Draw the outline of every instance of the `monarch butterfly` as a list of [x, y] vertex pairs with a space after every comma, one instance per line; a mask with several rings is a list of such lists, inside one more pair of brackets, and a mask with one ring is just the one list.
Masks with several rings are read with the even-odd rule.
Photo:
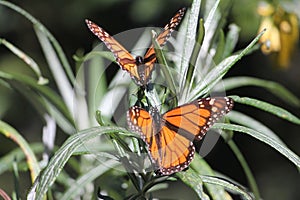
[[131, 107], [127, 113], [127, 121], [129, 129], [141, 135], [141, 137], [146, 144], [147, 145], [152, 162], [158, 170], [155, 172], [160, 175], [169, 175], [173, 173], [181, 171], [188, 167], [194, 156], [195, 148], [193, 142], [195, 140], [201, 140], [211, 126], [220, 118], [230, 111], [233, 107], [233, 100], [228, 97], [218, 97], [214, 98], [207, 98], [199, 99], [189, 103], [179, 106], [160, 115], [159, 112], [156, 108], [150, 108], [149, 112], [136, 106]]
[[[129, 73], [131, 77], [135, 82], [137, 84], [141, 86], [148, 84], [151, 76], [151, 74], [154, 68], [154, 64], [156, 60], [155, 50], [152, 44], [146, 53], [145, 53], [144, 57], [138, 56], [135, 58], [118, 42], [103, 29], [94, 23], [86, 19], [86, 23], [88, 27], [100, 40], [104, 42], [108, 49], [113, 53], [115, 58], [117, 62], [121, 68]], [[157, 36], [157, 40], [161, 47], [163, 47], [167, 41], [171, 34], [175, 29], [182, 19], [186, 9], [182, 7], [175, 15], [165, 27], [163, 31]]]

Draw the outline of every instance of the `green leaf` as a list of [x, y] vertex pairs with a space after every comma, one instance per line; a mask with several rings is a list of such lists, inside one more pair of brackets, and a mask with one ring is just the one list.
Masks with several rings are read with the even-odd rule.
[[68, 109], [71, 114], [74, 108], [73, 102], [74, 104], [74, 94], [73, 89], [66, 75], [58, 57], [58, 56], [52, 46], [46, 34], [39, 29], [35, 27], [35, 31], [36, 33], [44, 53], [50, 69], [52, 73], [57, 86], [64, 101], [64, 102], [68, 108]]
[[190, 187], [195, 191], [199, 198], [200, 199], [209, 200], [209, 197], [208, 197], [203, 190], [203, 186], [202, 181], [199, 175], [191, 169], [186, 170], [188, 171], [183, 171], [176, 173], [176, 177], [177, 175], [184, 183]]
[[38, 84], [39, 84], [43, 85], [48, 83], [48, 80], [42, 76], [40, 69], [36, 62], [30, 57], [22, 51], [9, 42], [4, 39], [1, 39], [0, 37], [0, 45], [2, 44], [6, 46], [9, 49], [16, 55], [26, 63], [34, 72], [37, 75], [38, 79]]
[[21, 8], [7, 1], [0, 0], [0, 5], [3, 5], [15, 11], [20, 14], [26, 18], [35, 26], [41, 31], [46, 34], [46, 35], [49, 39], [53, 45], [57, 54], [63, 65], [72, 83], [75, 79], [72, 70], [63, 51], [61, 47], [57, 41], [53, 36], [47, 29], [43, 24], [42, 24], [35, 18], [27, 12]]
[[90, 120], [91, 122], [96, 120], [94, 120], [94, 116], [95, 112], [98, 108], [96, 107], [98, 103], [99, 102], [100, 102], [107, 91], [107, 85], [106, 80], [104, 63], [103, 58], [102, 58], [98, 56], [94, 56], [90, 61], [88, 71], [88, 82], [86, 90], [87, 90], [88, 94], [87, 101], [88, 99], [88, 105], [90, 117], [92, 117]]
[[42, 199], [50, 187], [54, 182], [66, 163], [72, 155], [76, 150], [78, 148], [86, 142], [91, 139], [104, 134], [111, 134], [116, 132], [120, 134], [126, 134], [132, 137], [132, 134], [128, 133], [126, 129], [115, 127], [105, 127], [97, 127], [84, 130], [77, 133], [69, 137], [61, 147], [60, 149], [56, 151], [55, 155], [52, 157], [47, 166], [41, 173], [36, 180], [34, 186], [29, 193], [30, 195], [34, 194], [36, 200]]
[[[216, 31], [220, 21], [221, 15], [220, 11], [218, 9], [220, 2], [220, 0], [217, 0], [213, 2], [213, 5], [208, 14], [207, 17], [204, 18], [204, 22], [205, 36], [203, 42], [203, 44], [201, 50], [201, 54], [206, 56], [209, 55], [209, 50], [211, 46], [213, 43], [213, 39], [217, 31]], [[202, 67], [207, 67], [205, 66], [204, 66]]]
[[299, 168], [300, 168], [300, 158], [293, 152], [285, 146], [275, 140], [274, 139], [263, 134], [258, 131], [242, 126], [237, 125], [220, 123], [216, 123], [213, 127], [217, 129], [222, 129], [234, 131], [248, 134], [249, 135], [267, 144], [280, 153], [287, 158], [292, 162]]
[[169, 68], [167, 61], [163, 53], [159, 43], [157, 42], [156, 37], [156, 33], [153, 33], [152, 43], [154, 46], [154, 48], [158, 63], [160, 64], [160, 68], [162, 71], [164, 75], [165, 79], [170, 91], [174, 93], [176, 93], [176, 90], [174, 81], [170, 71]]
[[110, 51], [94, 50], [93, 50], [82, 58], [80, 60], [78, 57], [78, 61], [88, 61], [95, 58], [96, 57], [101, 57], [106, 59], [112, 62], [115, 62], [116, 64], [116, 60], [112, 52]]
[[[194, 157], [193, 161], [191, 162], [190, 167], [192, 169], [199, 175], [214, 176], [216, 175], [214, 171], [208, 164], [203, 158], [201, 158], [199, 154], [195, 154]], [[204, 185], [207, 190], [209, 194], [212, 198], [214, 200], [222, 200], [229, 194], [226, 194], [226, 192], [223, 187], [217, 185], [209, 184], [204, 183]]]
[[274, 115], [286, 120], [292, 122], [296, 124], [300, 124], [300, 119], [295, 116], [282, 108], [273, 105], [262, 101], [247, 97], [230, 96], [232, 97], [232, 98], [235, 102], [243, 104], [252, 106], [268, 112], [274, 114]]
[[249, 116], [244, 114], [237, 111], [232, 110], [227, 116], [230, 120], [231, 121], [239, 124], [253, 129], [258, 131], [267, 136], [272, 138], [283, 145], [286, 146], [282, 140], [271, 130], [263, 124], [260, 122]]
[[291, 105], [299, 107], [300, 105], [300, 99], [298, 98], [294, 95], [286, 88], [280, 84], [275, 82], [257, 78], [244, 76], [237, 76], [239, 77], [234, 77], [223, 79], [222, 83], [222, 87], [221, 85], [216, 87], [216, 90], [219, 90], [225, 88], [226, 91], [229, 90], [241, 87], [248, 86], [256, 86], [264, 88]]
[[227, 143], [235, 155], [239, 162], [242, 167], [247, 179], [249, 185], [255, 197], [255, 199], [261, 199], [257, 184], [254, 177], [252, 172], [246, 160], [241, 152], [238, 147], [233, 140], [229, 140]]
[[217, 43], [215, 52], [213, 60], [216, 64], [218, 64], [225, 58], [230, 55], [228, 55], [225, 57], [223, 57], [224, 53], [225, 45], [225, 40], [224, 31], [221, 29], [220, 29], [218, 37], [218, 41]]
[[57, 124], [64, 132], [68, 134], [73, 134], [75, 131], [76, 133], [76, 128], [74, 124], [73, 120], [70, 119], [68, 115], [66, 116], [65, 117], [65, 113], [61, 112], [58, 107], [46, 98], [43, 98], [42, 96], [43, 102], [41, 102], [46, 108], [48, 112], [55, 120]]
[[200, 19], [199, 21], [198, 34], [196, 43], [194, 45], [188, 68], [186, 73], [186, 77], [184, 89], [188, 92], [191, 88], [194, 82], [195, 78], [197, 78], [197, 74], [195, 70], [196, 68], [194, 67], [199, 66], [200, 66], [198, 62], [201, 61], [201, 58], [197, 58], [199, 57], [199, 53], [201, 49], [202, 44], [205, 36], [205, 31], [203, 19]]
[[25, 140], [19, 132], [12, 127], [6, 123], [2, 121], [0, 121], [0, 133], [4, 135], [6, 137], [10, 139], [19, 145], [26, 157], [26, 160], [31, 174], [31, 178], [33, 182], [40, 171], [40, 168], [36, 157], [26, 140]]
[[116, 160], [109, 160], [105, 162], [105, 165], [98, 165], [97, 167], [93, 168], [86, 173], [80, 177], [73, 183], [72, 184], [60, 199], [63, 200], [74, 199], [76, 196], [77, 195], [81, 193], [86, 184], [90, 183], [98, 177], [105, 173], [106, 172], [110, 169], [120, 164], [121, 163], [114, 161]]
[[16, 81], [23, 85], [28, 86], [28, 87], [33, 89], [40, 93], [48, 101], [44, 101], [40, 99], [37, 100], [41, 103], [41, 104], [45, 106], [49, 113], [54, 115], [59, 125], [63, 125], [61, 127], [65, 130], [69, 130], [70, 132], [69, 133], [74, 131], [73, 119], [72, 118], [68, 110], [60, 97], [52, 90], [48, 87], [44, 85], [40, 85], [32, 78], [31, 77], [22, 75], [5, 73], [4, 72], [0, 72], [0, 78], [4, 79], [8, 82], [12, 84], [11, 81]]
[[[21, 148], [17, 148], [4, 155], [0, 158], [0, 175], [10, 169], [12, 166], [13, 161], [20, 162], [25, 159], [25, 155]], [[39, 154], [43, 152], [44, 148], [43, 144], [39, 143], [34, 143], [36, 144], [30, 144], [29, 147], [33, 152], [35, 154]]]
[[234, 55], [229, 57], [225, 59], [210, 71], [204, 78], [205, 81], [200, 82], [193, 90], [189, 96], [187, 102], [197, 99], [199, 96], [203, 96], [209, 92], [223, 77], [233, 65], [252, 49], [253, 45], [254, 46], [261, 36], [265, 31], [262, 31], [246, 48], [237, 55]]
[[14, 159], [13, 165], [13, 169], [14, 185], [14, 191], [15, 199], [20, 199], [20, 186], [19, 182], [20, 184], [20, 179], [18, 166], [16, 161]]
[[183, 34], [185, 36], [184, 41], [183, 49], [181, 54], [182, 56], [180, 68], [179, 70], [181, 75], [180, 84], [180, 91], [183, 91], [185, 85], [188, 67], [189, 65], [189, 61], [191, 57], [194, 45], [196, 40], [197, 30], [197, 25], [200, 9], [201, 4], [201, 0], [194, 0], [190, 10], [189, 16], [187, 13], [185, 17], [188, 17], [187, 26]]
[[229, 26], [229, 30], [226, 36], [226, 40], [224, 49], [222, 58], [225, 58], [229, 56], [233, 51], [238, 41], [240, 29], [237, 25], [233, 24], [230, 24]]
[[201, 176], [202, 181], [207, 184], [212, 184], [221, 186], [227, 189], [237, 193], [241, 195], [246, 199], [249, 200], [253, 200], [252, 196], [243, 188], [237, 185], [233, 184], [226, 180], [215, 177], [205, 176]]

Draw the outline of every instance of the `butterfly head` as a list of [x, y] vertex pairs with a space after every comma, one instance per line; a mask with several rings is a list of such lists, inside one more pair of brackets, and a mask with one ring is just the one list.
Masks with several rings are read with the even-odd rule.
[[144, 58], [142, 56], [138, 56], [135, 58], [136, 62], [137, 67], [138, 66], [144, 64]]

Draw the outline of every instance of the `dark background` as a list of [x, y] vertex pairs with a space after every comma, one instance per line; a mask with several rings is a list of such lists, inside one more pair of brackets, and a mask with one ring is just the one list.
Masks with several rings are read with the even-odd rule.
[[[133, 28], [148, 26], [164, 26], [177, 10], [183, 6], [189, 6], [192, 1], [170, 0], [154, 0], [150, 1], [128, 0], [116, 0], [60, 1], [56, 0], [48, 1], [26, 0], [28, 1], [11, 1], [27, 11], [42, 22], [50, 31], [62, 46], [72, 66], [76, 63], [72, 57], [77, 52], [89, 52], [95, 39], [84, 23], [84, 19], [88, 18], [102, 26], [112, 35]], [[299, 174], [295, 166], [272, 148], [248, 136], [241, 134], [236, 134], [234, 139], [244, 154], [254, 174], [261, 192], [264, 199], [300, 199], [300, 194], [299, 190], [300, 180]], [[245, 57], [235, 65], [226, 76], [246, 75], [275, 81], [282, 84], [300, 98], [300, 56], [299, 44], [290, 66], [287, 70], [274, 69], [272, 61], [259, 51]], [[41, 141], [41, 128], [43, 124], [36, 112], [21, 95], [6, 88], [0, 86], [0, 117], [21, 132], [28, 141], [32, 142]], [[51, 77], [31, 24], [23, 17], [6, 7], [0, 6], [0, 37], [9, 41], [25, 52], [39, 63], [46, 77]], [[235, 109], [246, 113], [271, 128], [287, 145], [293, 151], [299, 155], [300, 151], [299, 145], [300, 141], [298, 126], [259, 110], [240, 105], [236, 105]], [[228, 24], [233, 22], [238, 24], [241, 28], [241, 35], [237, 50], [245, 47], [256, 35], [259, 23], [259, 18], [256, 13], [256, 1], [248, 2], [246, 7], [244, 1], [233, 1], [233, 7], [229, 13]], [[216, 170], [247, 186], [244, 174], [238, 162], [224, 142], [220, 141], [206, 158], [207, 162]], [[252, 97], [263, 100], [282, 107], [300, 117], [300, 110], [287, 104], [263, 89], [252, 87], [245, 87], [228, 92], [229, 95], [235, 95]], [[1, 45], [0, 50], [0, 70], [9, 71], [25, 72], [29, 71], [20, 60]], [[0, 135], [0, 157], [17, 146]], [[13, 187], [12, 176], [5, 174], [0, 176], [0, 187], [8, 190]], [[57, 143], [61, 144], [67, 136], [60, 136]], [[29, 178], [28, 173], [25, 177]]]

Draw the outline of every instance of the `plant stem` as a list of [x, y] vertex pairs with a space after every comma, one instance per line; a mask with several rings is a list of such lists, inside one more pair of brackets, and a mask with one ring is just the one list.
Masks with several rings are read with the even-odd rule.
[[231, 149], [234, 153], [236, 157], [239, 161], [243, 169], [247, 179], [249, 185], [255, 197], [255, 199], [261, 199], [260, 196], [259, 192], [258, 187], [254, 178], [253, 173], [252, 173], [250, 168], [244, 157], [237, 146], [233, 140], [230, 140], [227, 142]]

